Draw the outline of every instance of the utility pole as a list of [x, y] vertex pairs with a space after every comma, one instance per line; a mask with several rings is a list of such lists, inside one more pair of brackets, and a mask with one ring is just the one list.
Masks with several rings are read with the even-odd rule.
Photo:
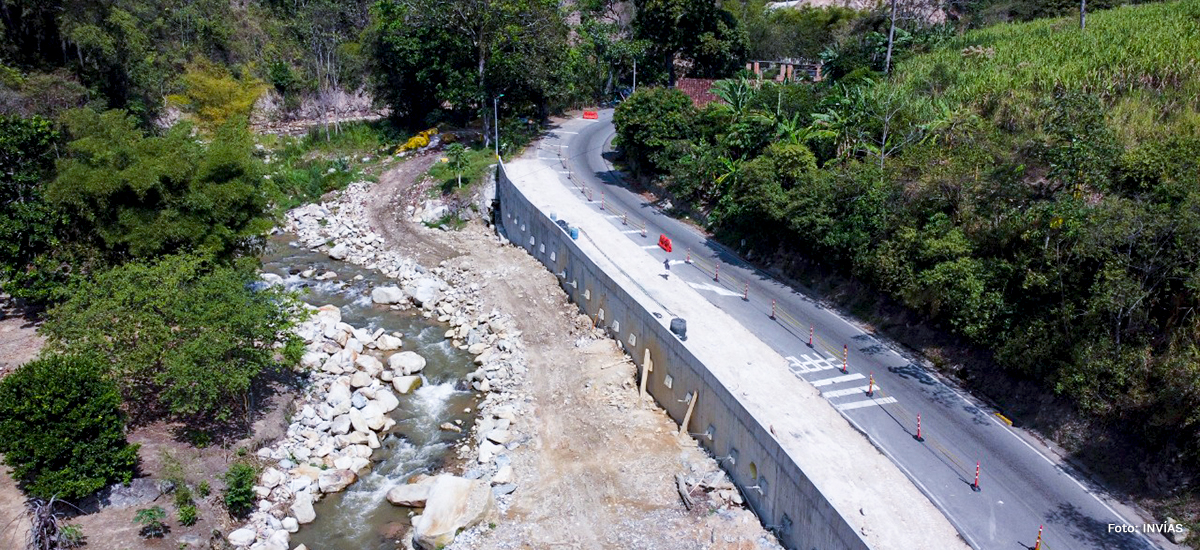
[[885, 74], [890, 74], [890, 66], [893, 50], [894, 35], [896, 23], [897, 10], [896, 7], [897, 0], [891, 0], [891, 17], [887, 51], [885, 65]]
[[1085, 30], [1086, 20], [1086, 0], [1081, 0], [1080, 9], [1080, 26], [1081, 30]]
[[505, 95], [502, 93], [494, 97], [494, 129], [495, 153], [497, 158], [500, 159], [499, 150], [499, 143], [498, 128], [499, 124], [498, 113], [498, 100]]

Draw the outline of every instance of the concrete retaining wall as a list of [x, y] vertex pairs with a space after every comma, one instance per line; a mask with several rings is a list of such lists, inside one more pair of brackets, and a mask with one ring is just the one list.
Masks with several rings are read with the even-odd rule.
[[801, 550], [864, 550], [870, 547], [850, 523], [838, 512], [775, 439], [691, 351], [665, 327], [669, 319], [657, 318], [647, 305], [621, 287], [546, 213], [535, 207], [509, 179], [502, 165], [499, 170], [497, 224], [514, 244], [520, 245], [559, 277], [561, 285], [579, 307], [612, 334], [641, 368], [645, 350], [649, 349], [654, 371], [648, 377], [647, 390], [678, 423], [685, 417], [690, 395], [698, 391], [698, 401], [687, 428], [698, 440], [716, 457], [767, 527], [775, 533], [786, 547]]

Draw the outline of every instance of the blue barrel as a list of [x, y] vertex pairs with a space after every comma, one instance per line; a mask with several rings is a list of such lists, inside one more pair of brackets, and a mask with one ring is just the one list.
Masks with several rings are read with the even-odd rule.
[[570, 230], [570, 235], [573, 240], [577, 240], [579, 235], [579, 231], [578, 227], [571, 227]]

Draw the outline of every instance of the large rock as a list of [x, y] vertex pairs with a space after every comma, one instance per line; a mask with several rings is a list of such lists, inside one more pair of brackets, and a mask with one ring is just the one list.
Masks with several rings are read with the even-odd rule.
[[359, 409], [352, 409], [348, 414], [351, 425], [356, 432], [366, 432], [372, 430], [369, 426], [366, 418]]
[[405, 299], [404, 291], [397, 287], [393, 286], [377, 287], [372, 290], [371, 295], [372, 301], [377, 304], [394, 304], [403, 302]]
[[387, 500], [393, 505], [411, 507], [425, 507], [431, 487], [436, 478], [432, 477], [427, 477], [417, 482], [398, 486], [389, 490], [386, 496]]
[[411, 351], [403, 351], [391, 355], [388, 359], [389, 366], [392, 370], [396, 371], [405, 376], [419, 372], [426, 366], [426, 361], [423, 357], [416, 353]]
[[321, 473], [318, 479], [318, 484], [319, 488], [322, 493], [332, 493], [341, 491], [357, 480], [357, 475], [352, 470], [338, 469], [328, 470]]
[[370, 430], [379, 430], [383, 427], [386, 417], [384, 411], [377, 401], [370, 401], [360, 412], [364, 421]]
[[382, 351], [390, 351], [398, 349], [402, 346], [402, 339], [398, 337], [387, 334], [382, 334], [375, 341], [376, 348]]
[[393, 387], [401, 394], [408, 394], [416, 390], [422, 384], [422, 380], [420, 376], [413, 375], [411, 376], [403, 376], [397, 377], [392, 380]]
[[233, 531], [227, 536], [227, 539], [230, 544], [236, 547], [246, 547], [254, 543], [257, 536], [256, 530], [248, 527], [244, 527]]
[[351, 377], [351, 388], [360, 388], [370, 386], [374, 380], [371, 375], [364, 371], [356, 371]]
[[290, 546], [290, 533], [282, 528], [271, 533], [264, 542], [261, 550], [289, 550]]
[[355, 361], [356, 366], [369, 375], [373, 377], [378, 376], [383, 370], [383, 365], [381, 361], [372, 356], [364, 354], [360, 354]]
[[291, 507], [291, 511], [299, 524], [307, 524], [313, 522], [316, 517], [315, 511], [313, 507], [312, 496], [308, 491], [303, 491], [298, 493]]
[[332, 259], [339, 260], [344, 260], [348, 256], [349, 250], [347, 246], [343, 243], [339, 243], [330, 250], [329, 250], [328, 254]]
[[414, 286], [412, 292], [413, 301], [419, 306], [424, 307], [432, 307], [436, 303], [439, 296], [439, 290], [440, 286], [437, 280], [429, 278], [424, 278], [417, 281]]
[[428, 550], [435, 550], [449, 545], [458, 531], [468, 528], [495, 516], [495, 508], [494, 499], [488, 483], [480, 480], [470, 480], [446, 474], [436, 476], [431, 486], [423, 513], [414, 522], [414, 540], [418, 547]]
[[341, 404], [350, 401], [351, 397], [351, 392], [349, 384], [343, 384], [336, 380], [332, 385], [326, 397], [326, 402], [331, 406], [336, 408]]
[[349, 414], [344, 414], [337, 417], [331, 422], [330, 432], [336, 435], [341, 435], [349, 433], [351, 426], [351, 420]]
[[274, 468], [268, 468], [261, 474], [261, 485], [269, 489], [273, 488], [281, 484], [285, 479], [284, 474]]
[[379, 390], [376, 394], [375, 400], [384, 413], [390, 412], [396, 409], [399, 404], [399, 400], [392, 392], [385, 390]]

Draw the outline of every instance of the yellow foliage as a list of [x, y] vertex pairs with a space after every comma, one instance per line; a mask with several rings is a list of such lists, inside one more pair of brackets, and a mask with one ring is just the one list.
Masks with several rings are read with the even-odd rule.
[[430, 142], [431, 136], [436, 135], [439, 131], [435, 128], [431, 128], [417, 134], [405, 142], [397, 151], [397, 153], [419, 149], [428, 146]]
[[233, 77], [226, 68], [215, 64], [204, 58], [197, 58], [187, 66], [187, 70], [181, 78], [184, 85], [184, 94], [171, 96], [167, 100], [179, 105], [194, 116], [200, 125], [211, 129], [221, 125], [231, 118], [240, 117], [248, 117], [254, 104], [265, 88], [264, 84], [256, 79], [244, 77], [240, 79]]

